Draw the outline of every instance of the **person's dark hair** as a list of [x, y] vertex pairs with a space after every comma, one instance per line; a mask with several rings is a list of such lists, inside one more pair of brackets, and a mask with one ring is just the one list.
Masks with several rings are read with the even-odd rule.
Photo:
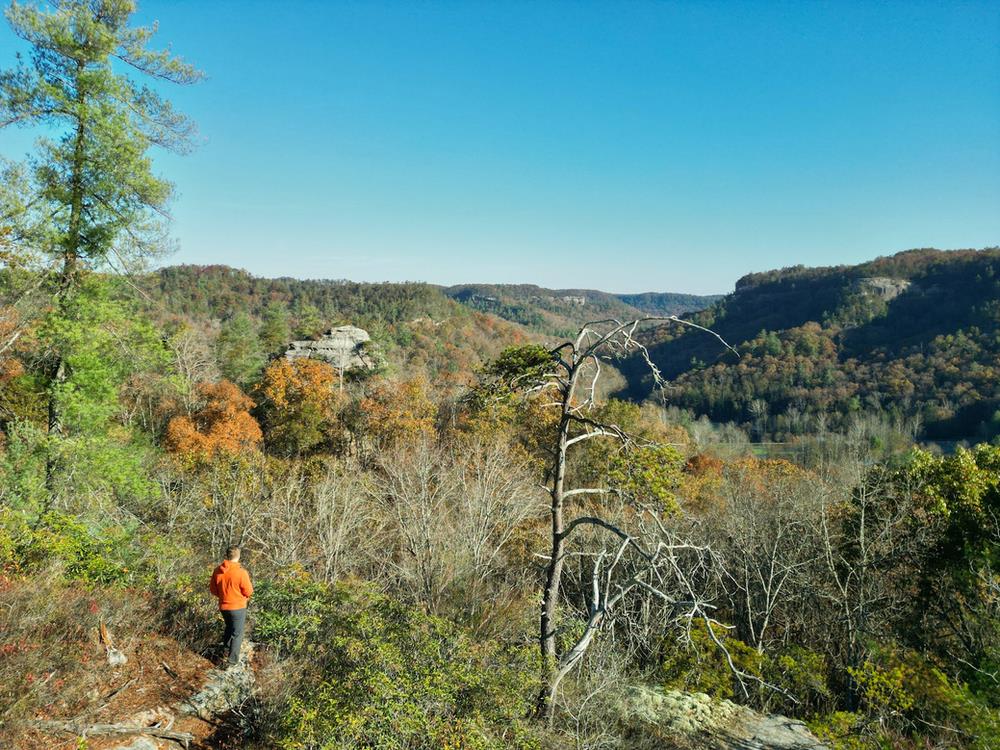
[[240, 547], [236, 546], [231, 546], [226, 549], [225, 555], [227, 560], [234, 560], [239, 558], [241, 552]]

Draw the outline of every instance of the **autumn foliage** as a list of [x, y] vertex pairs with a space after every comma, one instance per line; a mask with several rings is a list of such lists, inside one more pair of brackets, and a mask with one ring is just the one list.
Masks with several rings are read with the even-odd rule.
[[0, 385], [22, 373], [24, 369], [20, 361], [11, 355], [10, 351], [17, 339], [18, 327], [19, 322], [17, 312], [13, 308], [0, 306]]
[[268, 443], [271, 448], [286, 455], [295, 455], [310, 451], [325, 443], [333, 442], [339, 433], [339, 413], [346, 397], [339, 390], [337, 373], [330, 364], [312, 359], [300, 358], [295, 360], [277, 359], [266, 368], [260, 388], [266, 417]]
[[197, 386], [197, 393], [203, 405], [191, 416], [184, 415], [175, 417], [168, 423], [165, 442], [168, 450], [173, 453], [192, 458], [209, 458], [219, 454], [236, 455], [258, 447], [262, 439], [262, 433], [259, 425], [250, 412], [255, 403], [234, 384], [226, 380], [216, 383], [202, 383]]
[[382, 380], [362, 402], [360, 406], [366, 425], [366, 433], [379, 445], [386, 446], [430, 436], [434, 431], [437, 408], [430, 396], [430, 385], [425, 378], [418, 377], [396, 383]]

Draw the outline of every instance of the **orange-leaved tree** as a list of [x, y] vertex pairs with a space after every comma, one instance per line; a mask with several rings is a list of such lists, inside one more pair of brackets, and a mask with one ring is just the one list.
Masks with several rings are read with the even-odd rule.
[[388, 447], [404, 441], [411, 442], [433, 434], [438, 410], [430, 394], [430, 385], [426, 378], [419, 376], [396, 383], [385, 380], [380, 381], [360, 403], [365, 433], [379, 447]]
[[270, 450], [282, 455], [293, 456], [314, 451], [324, 446], [332, 448], [342, 441], [343, 435], [340, 412], [346, 397], [337, 389], [338, 377], [333, 365], [306, 357], [293, 360], [277, 359], [266, 368], [260, 387], [265, 418], [266, 442]]
[[220, 454], [234, 456], [257, 448], [262, 440], [262, 433], [259, 425], [250, 412], [255, 403], [234, 384], [226, 380], [215, 383], [201, 383], [196, 386], [200, 406], [191, 416], [183, 415], [171, 418], [166, 433], [166, 446], [171, 452], [190, 458], [200, 459], [211, 458]]

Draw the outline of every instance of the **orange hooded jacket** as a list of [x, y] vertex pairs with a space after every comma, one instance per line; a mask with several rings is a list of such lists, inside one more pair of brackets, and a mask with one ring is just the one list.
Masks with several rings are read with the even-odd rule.
[[215, 570], [212, 575], [209, 586], [210, 592], [219, 598], [219, 610], [237, 610], [245, 608], [250, 597], [253, 593], [253, 587], [248, 574], [236, 561], [224, 560]]

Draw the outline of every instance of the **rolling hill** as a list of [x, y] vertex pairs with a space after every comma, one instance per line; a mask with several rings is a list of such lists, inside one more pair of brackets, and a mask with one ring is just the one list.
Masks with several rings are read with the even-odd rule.
[[660, 315], [674, 314], [703, 308], [719, 297], [662, 293], [616, 295], [594, 290], [552, 290], [530, 285], [469, 285], [442, 287], [424, 283], [368, 283], [343, 280], [302, 280], [290, 278], [262, 278], [222, 265], [181, 265], [162, 268], [140, 280], [148, 310], [161, 317], [182, 317], [211, 333], [221, 323], [245, 314], [257, 328], [273, 309], [286, 313], [290, 331], [301, 337], [308, 337], [327, 327], [347, 322], [367, 329], [384, 349], [394, 367], [420, 369], [433, 378], [443, 374], [460, 381], [507, 345], [573, 334], [586, 321], [607, 317], [627, 319], [649, 314]]
[[[858, 265], [815, 268], [800, 266], [751, 274], [739, 280], [733, 293], [718, 298], [664, 293], [618, 295], [592, 290], [553, 290], [531, 285], [473, 284], [445, 287], [419, 283], [381, 284], [331, 280], [264, 279], [223, 266], [180, 266], [165, 268], [145, 278], [144, 287], [153, 305], [163, 313], [199, 322], [207, 329], [242, 313], [260, 322], [273, 307], [287, 310], [292, 330], [351, 322], [371, 331], [398, 370], [412, 369], [459, 384], [506, 345], [569, 335], [587, 320], [680, 314], [719, 333], [740, 352], [740, 358], [724, 354], [716, 340], [686, 328], [658, 327], [645, 333], [651, 356], [671, 384], [668, 402], [721, 422], [735, 422], [751, 427], [757, 436], [783, 439], [825, 427], [842, 428], [857, 413], [876, 413], [918, 422], [922, 437], [940, 440], [989, 439], [1000, 433], [1000, 248], [961, 251], [911, 250]], [[652, 386], [646, 367], [636, 359], [617, 363], [626, 380], [618, 395], [638, 402], [651, 396]]]
[[[646, 334], [652, 358], [673, 385], [667, 394], [670, 402], [716, 420], [755, 424], [758, 431], [781, 439], [815, 429], [817, 425], [842, 426], [857, 412], [874, 412], [917, 421], [924, 438], [945, 440], [991, 438], [1000, 433], [1000, 248], [946, 251], [927, 249], [906, 251], [858, 265], [820, 268], [795, 267], [748, 275], [737, 282], [735, 291], [689, 319], [716, 331], [740, 351], [740, 358], [722, 352], [717, 341], [689, 329], [660, 329]], [[621, 364], [630, 386], [622, 393], [638, 401], [649, 396], [653, 385], [643, 364], [635, 359]]]
[[442, 288], [445, 294], [466, 306], [522, 325], [536, 332], [551, 336], [570, 336], [586, 322], [604, 318], [630, 319], [646, 315], [672, 315], [701, 310], [720, 299], [720, 295], [703, 296], [673, 293], [616, 294], [590, 289], [548, 289], [533, 285], [489, 284], [467, 284]]

